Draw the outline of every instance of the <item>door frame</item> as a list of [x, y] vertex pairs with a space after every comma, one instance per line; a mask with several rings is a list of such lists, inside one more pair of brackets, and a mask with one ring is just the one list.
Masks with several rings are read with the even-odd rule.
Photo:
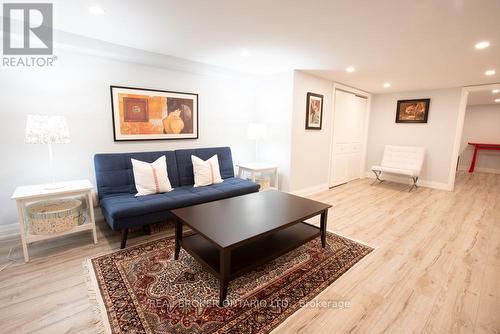
[[369, 124], [371, 109], [371, 103], [372, 95], [369, 93], [355, 88], [338, 83], [333, 83], [332, 108], [332, 115], [330, 121], [330, 127], [331, 131], [329, 153], [328, 183], [328, 187], [331, 188], [332, 186], [332, 174], [333, 165], [335, 136], [336, 136], [334, 129], [335, 115], [335, 105], [336, 91], [338, 90], [354, 94], [367, 99], [365, 120], [363, 133], [362, 148], [360, 172], [361, 179], [365, 177], [365, 170], [367, 150], [368, 134]]
[[478, 85], [470, 86], [466, 86], [462, 88], [457, 121], [455, 135], [454, 143], [451, 160], [449, 176], [447, 190], [454, 191], [454, 187], [456, 178], [456, 167], [459, 155], [460, 146], [462, 140], [464, 123], [466, 110], [467, 109], [468, 97], [470, 92], [486, 90], [491, 90], [498, 87], [499, 83], [493, 83], [491, 84]]

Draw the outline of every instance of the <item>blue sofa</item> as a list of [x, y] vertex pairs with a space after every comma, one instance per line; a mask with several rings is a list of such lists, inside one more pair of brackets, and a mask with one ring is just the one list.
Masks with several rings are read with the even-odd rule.
[[[259, 185], [250, 181], [234, 177], [234, 170], [231, 151], [229, 147], [218, 147], [216, 148], [182, 149], [183, 150], [128, 153], [96, 154], [94, 159], [97, 187], [100, 205], [104, 218], [113, 230], [118, 230], [122, 232], [121, 248], [125, 248], [129, 228], [152, 224], [174, 218], [169, 210], [251, 193], [259, 191]], [[152, 162], [164, 155], [166, 156], [168, 176], [174, 190], [166, 193], [135, 197], [136, 191], [132, 167], [131, 158], [143, 161]], [[194, 188], [193, 166], [191, 160], [191, 154], [205, 160], [216, 154], [218, 156], [220, 172], [224, 182], [208, 186]]]

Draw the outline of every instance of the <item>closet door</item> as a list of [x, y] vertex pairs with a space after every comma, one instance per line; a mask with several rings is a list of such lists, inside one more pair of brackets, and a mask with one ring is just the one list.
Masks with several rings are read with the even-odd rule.
[[361, 177], [363, 169], [361, 165], [363, 160], [362, 157], [363, 152], [364, 134], [367, 102], [366, 98], [360, 97], [354, 94], [339, 90], [335, 91], [335, 106], [334, 113], [332, 159], [330, 174], [330, 186], [335, 186]]

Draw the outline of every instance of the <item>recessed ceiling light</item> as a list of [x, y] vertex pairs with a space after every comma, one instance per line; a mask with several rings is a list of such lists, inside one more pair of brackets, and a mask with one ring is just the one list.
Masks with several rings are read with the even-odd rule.
[[482, 41], [475, 44], [475, 46], [476, 49], [484, 49], [489, 47], [490, 46], [490, 42], [488, 41]]
[[349, 73], [351, 73], [355, 71], [355, 68], [352, 66], [350, 66], [346, 68], [345, 71]]
[[496, 71], [492, 69], [490, 70], [485, 71], [485, 75], [490, 76], [495, 75], [496, 73]]
[[492, 92], [494, 94], [496, 94], [500, 92], [500, 89], [493, 89]]
[[496, 103], [500, 103], [500, 98], [498, 98], [494, 100]]
[[94, 6], [90, 6], [88, 9], [91, 14], [98, 16], [104, 15], [105, 13], [105, 12], [101, 7], [93, 5]]
[[383, 84], [383, 87], [387, 88], [391, 87], [391, 84], [388, 82], [387, 82]]

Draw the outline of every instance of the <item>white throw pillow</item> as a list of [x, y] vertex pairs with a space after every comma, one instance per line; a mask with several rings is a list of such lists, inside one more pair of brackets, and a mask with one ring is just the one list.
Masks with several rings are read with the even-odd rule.
[[145, 162], [134, 159], [131, 159], [136, 188], [138, 192], [135, 196], [142, 196], [151, 194], [168, 192], [172, 190], [171, 184], [168, 178], [168, 174], [166, 162], [166, 157], [162, 156], [152, 163]]
[[193, 165], [194, 183], [194, 187], [206, 186], [209, 185], [223, 182], [223, 179], [221, 178], [218, 160], [218, 156], [216, 155], [205, 161], [197, 157], [192, 155], [191, 157]]

